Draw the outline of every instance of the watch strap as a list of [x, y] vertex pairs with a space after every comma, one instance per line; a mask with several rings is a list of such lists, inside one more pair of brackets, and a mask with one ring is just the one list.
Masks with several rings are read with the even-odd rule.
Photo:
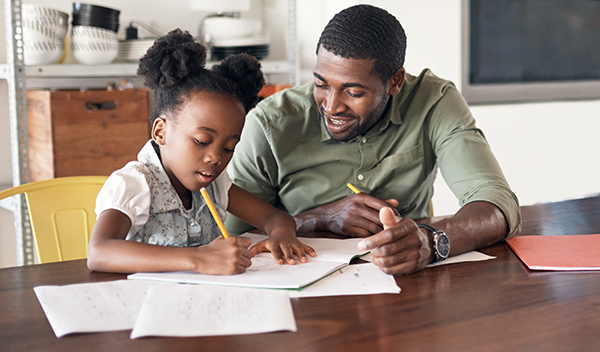
[[418, 227], [420, 228], [424, 228], [428, 230], [429, 231], [434, 234], [439, 232], [440, 230], [428, 224], [419, 224]]

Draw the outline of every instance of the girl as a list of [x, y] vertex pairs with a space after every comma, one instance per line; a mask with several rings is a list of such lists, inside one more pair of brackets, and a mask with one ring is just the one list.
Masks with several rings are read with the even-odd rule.
[[[315, 257], [314, 249], [300, 243], [295, 236], [296, 227], [293, 218], [233, 184], [225, 171], [239, 140], [246, 114], [258, 101], [257, 95], [264, 83], [259, 61], [246, 54], [230, 56], [210, 71], [205, 69], [206, 51], [204, 46], [195, 42], [189, 33], [177, 29], [157, 40], [140, 61], [138, 74], [145, 77], [145, 85], [152, 90], [154, 100], [152, 138], [140, 151], [137, 162], [131, 162], [110, 176], [98, 196], [96, 204], [97, 221], [89, 243], [88, 266], [91, 270], [126, 273], [134, 272], [191, 270], [207, 274], [236, 274], [244, 272], [251, 264], [252, 256], [261, 251], [270, 251], [279, 263], [295, 264], [294, 253], [303, 262], [307, 262], [306, 253]], [[251, 239], [244, 237], [222, 237], [199, 191], [202, 187], [206, 188], [222, 218], [227, 210], [265, 232], [270, 238], [249, 249]]]

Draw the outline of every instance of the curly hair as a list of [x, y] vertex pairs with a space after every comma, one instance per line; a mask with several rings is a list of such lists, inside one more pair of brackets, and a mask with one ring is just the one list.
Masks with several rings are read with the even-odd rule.
[[189, 32], [176, 29], [156, 40], [141, 59], [136, 73], [144, 77], [144, 85], [153, 91], [154, 104], [150, 117], [152, 122], [158, 117], [168, 113], [176, 113], [189, 96], [193, 93], [200, 91], [227, 95], [240, 101], [247, 113], [258, 102], [258, 93], [263, 86], [265, 82], [260, 63], [256, 58], [247, 54], [232, 55], [226, 58], [219, 64], [213, 66], [211, 70], [206, 70], [206, 48], [201, 44], [195, 41]]
[[363, 4], [350, 7], [339, 12], [331, 19], [324, 29], [317, 44], [317, 54], [320, 47], [338, 56], [360, 60], [366, 59], [374, 60], [372, 72], [380, 76], [385, 84], [404, 64], [406, 48], [406, 36], [403, 28], [395, 17], [381, 8]]

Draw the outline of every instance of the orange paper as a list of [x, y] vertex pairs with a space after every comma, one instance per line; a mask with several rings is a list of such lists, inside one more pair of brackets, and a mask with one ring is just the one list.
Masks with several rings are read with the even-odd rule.
[[600, 270], [600, 234], [591, 234], [589, 235], [542, 236], [538, 235], [530, 236], [519, 236], [511, 238], [506, 241], [510, 247], [527, 266], [531, 270], [577, 271]]

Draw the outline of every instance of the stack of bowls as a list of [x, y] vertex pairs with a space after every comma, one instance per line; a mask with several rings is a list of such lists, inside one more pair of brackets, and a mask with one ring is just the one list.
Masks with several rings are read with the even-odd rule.
[[33, 4], [22, 4], [22, 14], [24, 62], [27, 65], [40, 65], [56, 63], [60, 60], [64, 52], [64, 38], [68, 29], [68, 14], [55, 9]]
[[260, 60], [266, 58], [269, 54], [269, 38], [261, 34], [262, 25], [261, 21], [245, 19], [225, 17], [208, 17], [203, 20], [202, 27], [202, 36], [210, 48], [211, 60], [219, 61], [232, 54], [247, 53], [254, 56]]
[[80, 3], [73, 3], [73, 15], [71, 45], [75, 59], [82, 64], [104, 64], [112, 62], [116, 57], [118, 53], [118, 40], [117, 33], [119, 26], [119, 19], [120, 11], [115, 9], [95, 5]]

